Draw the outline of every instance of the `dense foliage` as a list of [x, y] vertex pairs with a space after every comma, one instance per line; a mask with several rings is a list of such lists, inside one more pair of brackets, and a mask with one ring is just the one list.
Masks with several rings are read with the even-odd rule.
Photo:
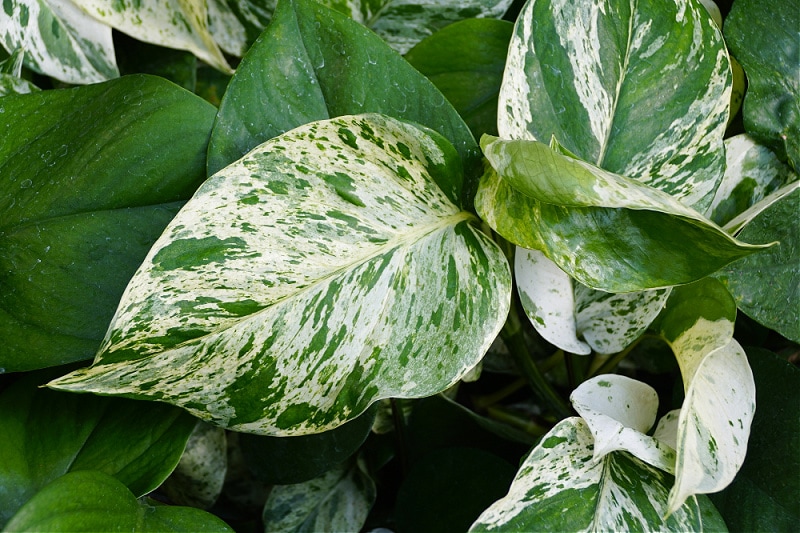
[[800, 524], [800, 403], [800, 226], [800, 144], [800, 4], [739, 0], [718, 6], [693, 0], [526, 0], [414, 1], [212, 0], [206, 1], [4, 0], [0, 20], [0, 200], [0, 526], [6, 531], [345, 531], [796, 530]]

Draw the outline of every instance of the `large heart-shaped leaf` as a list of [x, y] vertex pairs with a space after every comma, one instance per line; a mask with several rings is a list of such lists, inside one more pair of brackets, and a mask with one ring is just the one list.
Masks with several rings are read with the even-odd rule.
[[0, 16], [0, 41], [9, 52], [18, 49], [25, 49], [25, 65], [33, 70], [68, 83], [80, 84], [104, 81], [120, 75], [116, 65], [111, 28], [81, 11], [72, 1], [46, 0], [4, 0]]
[[670, 493], [669, 507], [671, 511], [680, 507], [689, 495], [716, 492], [730, 484], [744, 460], [750, 428], [755, 409], [755, 385], [745, 352], [732, 337], [736, 308], [735, 302], [721, 283], [711, 278], [673, 290], [658, 326], [661, 335], [672, 347], [681, 369], [686, 395], [677, 423], [675, 484]]
[[[5, 204], [0, 219], [4, 252], [0, 256], [4, 269], [0, 331], [6, 347], [0, 361], [5, 370], [24, 370], [92, 357], [127, 281], [161, 231], [179, 208], [175, 201], [187, 198], [203, 176], [203, 160], [214, 109], [202, 100], [163, 81], [137, 75], [94, 86], [4, 98], [1, 103], [0, 180]], [[147, 137], [154, 145], [140, 143]]]
[[800, 183], [794, 182], [780, 190], [789, 192], [760, 213], [741, 230], [740, 235], [753, 242], [779, 241], [778, 245], [758, 255], [731, 263], [716, 275], [726, 286], [734, 297], [739, 308], [750, 317], [790, 339], [800, 343], [800, 307], [797, 302], [800, 297], [800, 228], [797, 223], [797, 216], [800, 211]]
[[214, 41], [208, 29], [208, 16], [206, 3], [190, 0], [119, 0], [112, 2], [104, 0], [70, 0], [85, 12], [104, 24], [145, 42], [166, 47], [190, 51], [207, 63], [223, 71], [231, 70], [223, 54]]
[[48, 376], [35, 373], [27, 375], [4, 390], [0, 397], [0, 488], [0, 526], [6, 523], [22, 505], [47, 484], [66, 473], [84, 470], [98, 470], [116, 478], [138, 497], [157, 488], [176, 466], [197, 419], [175, 407], [116, 398], [69, 394], [37, 388], [53, 376], [51, 371]]
[[470, 528], [470, 532], [489, 531], [616, 531], [626, 530], [647, 531], [726, 531], [724, 523], [706, 497], [700, 496], [668, 515], [666, 504], [672, 477], [626, 453], [611, 452], [598, 461], [593, 460], [594, 439], [590, 430], [582, 419], [576, 417], [563, 420], [550, 431], [524, 461], [507, 495], [488, 508]]
[[102, 472], [91, 470], [68, 473], [49, 484], [20, 509], [3, 531], [12, 532], [87, 531], [173, 532], [177, 533], [185, 531], [223, 533], [234, 531], [214, 515], [195, 508], [154, 505], [139, 501], [122, 483]]
[[257, 145], [279, 134], [309, 122], [347, 114], [380, 113], [425, 125], [445, 136], [456, 148], [463, 158], [465, 171], [470, 179], [474, 165], [480, 166], [478, 148], [468, 128], [456, 111], [432, 83], [412, 67], [371, 31], [341, 14], [308, 0], [285, 0], [278, 6], [272, 23], [242, 61], [225, 94], [212, 135], [209, 151], [209, 173], [215, 172], [239, 158]]
[[798, 73], [798, 61], [800, 57], [800, 40], [796, 29], [800, 26], [800, 3], [796, 0], [786, 0], [775, 6], [756, 0], [735, 0], [725, 23], [725, 35], [732, 52], [741, 64], [747, 76], [748, 88], [744, 101], [743, 114], [745, 127], [748, 132], [776, 149], [796, 171], [800, 170], [800, 94], [800, 77]]
[[626, 0], [600, 0], [593, 2], [572, 2], [565, 0], [530, 0], [520, 13], [509, 49], [498, 114], [500, 137], [507, 139], [537, 139], [546, 143], [554, 134], [565, 147], [581, 159], [618, 174], [644, 181], [703, 212], [723, 174], [724, 156], [722, 141], [727, 119], [731, 80], [729, 61], [721, 33], [700, 4], [686, 0], [665, 3], [655, 0], [632, 3]]
[[458, 155], [445, 139], [434, 132], [378, 115], [363, 115], [312, 123], [273, 139], [208, 180], [162, 235], [129, 285], [94, 365], [53, 382], [57, 388], [157, 399], [181, 405], [201, 417], [238, 430], [267, 434], [295, 435], [325, 431], [356, 417], [380, 398], [429, 396], [450, 387], [479, 362], [506, 319], [510, 295], [510, 270], [500, 249], [472, 225], [474, 217], [456, 207], [461, 177]]
[[520, 140], [506, 141], [485, 135], [480, 143], [491, 166], [481, 181], [476, 199], [476, 208], [484, 220], [506, 239], [519, 246], [540, 250], [563, 270], [586, 286], [611, 292], [625, 292], [664, 287], [695, 281], [762, 247], [738, 242], [712, 222], [666, 193], [641, 182], [605, 170], [567, 155], [556, 142], [551, 148], [537, 141]]
[[170, 219], [204, 177], [204, 159], [215, 108], [192, 94], [156, 77], [131, 76], [96, 85], [24, 95], [11, 95], [0, 99], [0, 285], [0, 335], [4, 348], [0, 356], [0, 368], [10, 371], [35, 369], [93, 357], [128, 281]]

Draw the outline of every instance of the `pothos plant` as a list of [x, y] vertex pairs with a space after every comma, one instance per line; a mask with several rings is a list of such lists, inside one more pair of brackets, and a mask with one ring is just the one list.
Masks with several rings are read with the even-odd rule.
[[[204, 10], [164, 4], [36, 3], [53, 24], [30, 34], [30, 3], [7, 0], [3, 85], [10, 94], [0, 99], [0, 258], [2, 262], [0, 436], [0, 521], [7, 530], [223, 530], [255, 527], [232, 511], [236, 486], [258, 504], [264, 531], [450, 530], [661, 530], [790, 529], [798, 524], [797, 369], [786, 360], [800, 341], [798, 314], [798, 5], [789, 1], [782, 10], [737, 0], [722, 26], [696, 1], [527, 1], [514, 21], [469, 18], [440, 29], [442, 19], [500, 15], [509, 6], [499, 1], [429, 19], [416, 3], [346, 5], [356, 20], [309, 0], [282, 0], [254, 19], [256, 2], [209, 2]], [[137, 19], [172, 20], [206, 50], [153, 39], [153, 43], [188, 50], [233, 77], [209, 83], [190, 54], [176, 53], [155, 68], [219, 104], [219, 108], [157, 75], [131, 74], [116, 78], [115, 49], [88, 63], [110, 81], [57, 90], [36, 90], [43, 77], [22, 78], [23, 66], [71, 83], [97, 81], [80, 60], [53, 51], [63, 21], [85, 58], [99, 48], [87, 42]], [[734, 85], [733, 52], [750, 81], [740, 124], [734, 120], [743, 88]], [[747, 326], [772, 337], [746, 352], [738, 339]], [[43, 45], [37, 52], [7, 44], [16, 34]], [[71, 64], [75, 80], [44, 69], [45, 64]], [[233, 71], [220, 47], [230, 54], [248, 50]], [[237, 28], [230, 42], [207, 28]], [[102, 29], [66, 23], [67, 12]], [[785, 350], [783, 359], [762, 347]]]

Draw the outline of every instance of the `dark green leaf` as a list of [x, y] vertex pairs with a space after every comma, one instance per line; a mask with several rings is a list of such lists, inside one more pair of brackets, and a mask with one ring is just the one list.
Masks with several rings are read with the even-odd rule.
[[746, 225], [738, 236], [750, 242], [761, 243], [779, 241], [778, 245], [760, 253], [737, 261], [724, 268], [717, 276], [728, 288], [736, 300], [738, 307], [751, 318], [795, 341], [800, 343], [800, 245], [800, 227], [797, 222], [800, 211], [800, 189], [795, 182], [794, 191], [770, 206]]
[[800, 506], [797, 499], [800, 488], [800, 404], [796, 400], [800, 382], [800, 369], [766, 350], [758, 348], [748, 348], [747, 353], [756, 384], [756, 401], [758, 408], [754, 418], [745, 461], [735, 480], [725, 491], [710, 496], [732, 531], [760, 531], [789, 532], [796, 531], [800, 525]]
[[128, 280], [180, 205], [176, 201], [188, 199], [203, 178], [206, 147], [214, 113], [213, 106], [166, 81], [153, 77], [138, 75], [90, 86], [6, 97], [0, 100], [0, 311], [0, 338], [4, 346], [0, 366], [7, 371], [29, 370], [92, 357]]
[[0, 393], [0, 523], [4, 524], [15, 512], [41, 488], [65, 473], [84, 470], [98, 470], [116, 478], [138, 496], [151, 492], [168, 476], [178, 462], [196, 420], [183, 411], [168, 405], [97, 396], [69, 394], [39, 388], [51, 375], [29, 374]]
[[468, 19], [447, 26], [420, 42], [404, 56], [408, 62], [431, 80], [453, 105], [465, 121], [476, 138], [485, 133], [497, 135], [497, 113], [498, 97], [504, 69], [506, 55], [513, 28], [511, 22], [494, 19]]
[[266, 140], [306, 123], [348, 114], [379, 113], [423, 124], [445, 136], [457, 149], [468, 172], [479, 163], [478, 148], [467, 126], [436, 87], [372, 32], [347, 17], [309, 0], [286, 0], [278, 6], [272, 22], [241, 62], [225, 94], [212, 135], [209, 151], [209, 174], [216, 172]]
[[742, 65], [748, 80], [748, 89], [745, 96], [743, 111], [745, 127], [748, 132], [774, 148], [796, 171], [800, 170], [800, 41], [797, 34], [800, 23], [800, 2], [796, 0], [782, 0], [776, 4], [759, 0], [736, 0], [725, 22], [725, 34], [732, 53]]
[[88, 533], [101, 531], [158, 532], [206, 532], [223, 533], [234, 531], [215, 516], [198, 509], [187, 507], [153, 506], [137, 501], [134, 495], [119, 481], [99, 471], [87, 470], [68, 473], [49, 484], [20, 509], [4, 530], [10, 532], [84, 532]]

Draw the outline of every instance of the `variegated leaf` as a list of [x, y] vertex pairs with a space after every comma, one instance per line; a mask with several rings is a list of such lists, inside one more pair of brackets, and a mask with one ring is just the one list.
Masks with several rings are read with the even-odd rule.
[[695, 281], [764, 246], [740, 243], [712, 222], [666, 193], [641, 182], [605, 170], [569, 156], [554, 140], [552, 149], [537, 141], [521, 140], [505, 141], [484, 134], [480, 144], [490, 165], [481, 181], [475, 203], [478, 213], [494, 229], [510, 242], [522, 247], [539, 250], [568, 274], [586, 286], [610, 292], [627, 292], [666, 287]]
[[24, 65], [35, 71], [71, 84], [83, 84], [103, 81], [120, 76], [116, 63], [111, 28], [105, 24], [97, 21], [83, 12], [70, 0], [5, 0], [0, 15], [0, 41], [7, 50], [24, 49]]
[[227, 472], [227, 450], [226, 433], [224, 429], [198, 421], [187, 443], [184, 451], [177, 466], [168, 479], [161, 485], [160, 490], [175, 504], [207, 509], [213, 505], [221, 493]]
[[79, 6], [83, 11], [102, 23], [142, 41], [166, 47], [190, 51], [203, 61], [224, 72], [232, 71], [208, 29], [208, 12], [205, 0], [114, 0], [70, 0]]
[[514, 273], [521, 304], [532, 325], [543, 338], [559, 348], [571, 353], [587, 355], [592, 352], [590, 346], [578, 338], [574, 311], [575, 305], [572, 279], [540, 251], [516, 247]]
[[715, 509], [697, 496], [668, 516], [666, 504], [672, 477], [624, 452], [613, 452], [596, 461], [593, 457], [594, 440], [588, 425], [581, 419], [576, 417], [563, 420], [550, 431], [524, 461], [507, 495], [483, 512], [470, 529], [471, 533], [486, 531], [680, 531], [725, 530], [725, 526]]
[[126, 290], [94, 365], [52, 382], [56, 388], [155, 399], [181, 405], [198, 416], [233, 429], [266, 434], [291, 435], [322, 432], [357, 416], [375, 401], [388, 397], [419, 397], [435, 394], [451, 386], [479, 362], [507, 318], [510, 295], [510, 270], [500, 249], [472, 225], [474, 216], [455, 207], [461, 180], [458, 154], [441, 135], [380, 115], [361, 115], [311, 123], [269, 141], [206, 181], [158, 240]]
[[670, 493], [669, 511], [677, 510], [689, 496], [720, 491], [731, 482], [744, 461], [751, 424], [755, 409], [755, 387], [752, 374], [744, 351], [733, 338], [733, 328], [736, 311], [735, 302], [722, 284], [714, 279], [707, 278], [699, 282], [674, 289], [660, 322], [660, 333], [673, 349], [681, 369], [686, 395], [677, 424], [675, 484]]
[[242, 57], [248, 49], [269, 23], [275, 8], [276, 0], [207, 0], [209, 25], [209, 31], [220, 48], [230, 54]]
[[626, 451], [647, 463], [669, 473], [674, 473], [675, 461], [675, 449], [646, 434], [655, 422], [658, 405], [658, 396], [654, 388], [644, 383], [621, 375], [609, 374], [594, 377], [584, 382], [571, 393], [570, 399], [574, 408], [587, 424], [594, 438], [594, 449], [593, 456], [595, 461], [614, 451]]
[[[798, 180], [797, 175], [786, 165], [779, 161], [775, 153], [745, 133], [725, 140], [726, 152], [726, 168], [723, 180], [716, 192], [709, 210], [711, 220], [733, 233], [740, 227], [728, 227], [729, 222], [786, 184]], [[751, 211], [748, 217], [756, 216]]]
[[703, 212], [723, 174], [724, 156], [722, 141], [727, 119], [731, 85], [730, 63], [721, 33], [700, 4], [690, 0], [660, 1], [597, 0], [578, 2], [567, 0], [537, 0], [528, 2], [519, 15], [511, 43], [500, 97], [498, 127], [501, 138], [549, 140], [554, 134], [568, 150], [604, 169], [643, 181]]
[[21, 78], [24, 54], [24, 50], [21, 47], [12, 52], [6, 60], [0, 62], [0, 97], [10, 94], [27, 94], [31, 92], [39, 90], [39, 88], [29, 81]]
[[376, 497], [375, 484], [365, 471], [364, 465], [359, 461], [348, 461], [334, 468], [321, 476], [306, 482], [293, 485], [278, 485], [273, 487], [265, 504], [262, 515], [265, 531], [277, 533], [328, 531], [361, 531]]

